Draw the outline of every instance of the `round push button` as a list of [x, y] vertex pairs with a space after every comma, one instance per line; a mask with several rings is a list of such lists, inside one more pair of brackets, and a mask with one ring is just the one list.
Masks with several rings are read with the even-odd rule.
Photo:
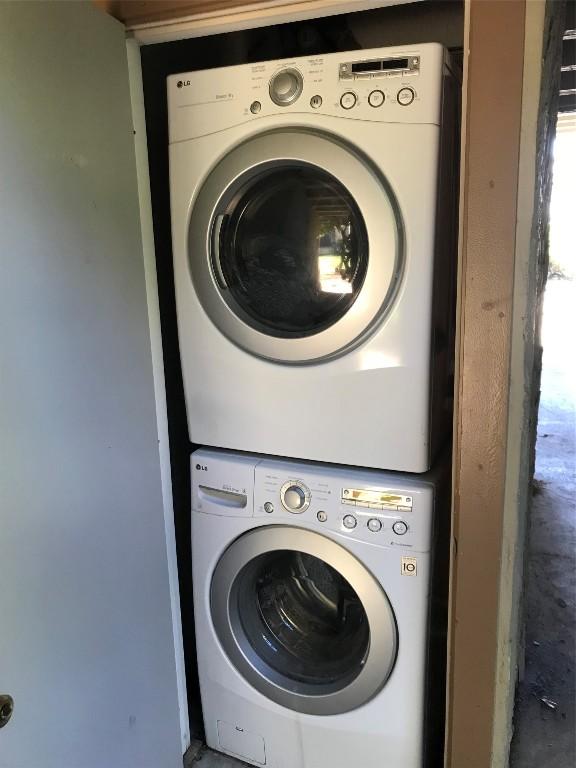
[[370, 520], [369, 518], [367, 525], [368, 529], [372, 532], [378, 532], [380, 531], [382, 527], [382, 523], [379, 519], [375, 518], [371, 518]]
[[343, 523], [344, 527], [350, 530], [354, 529], [355, 528], [357, 524], [357, 520], [356, 519], [353, 515], [349, 514], [345, 515], [343, 519]]
[[322, 104], [322, 97], [319, 95], [315, 95], [310, 99], [310, 103], [311, 107], [315, 109], [319, 108]]
[[357, 97], [353, 92], [349, 91], [344, 93], [341, 97], [340, 104], [344, 109], [348, 110], [352, 108], [356, 105], [357, 101]]
[[270, 96], [273, 102], [279, 106], [287, 106], [297, 100], [301, 93], [303, 88], [303, 82], [302, 75], [296, 69], [287, 69], [281, 71], [274, 76], [270, 82], [269, 89]]
[[400, 520], [395, 522], [392, 527], [392, 529], [395, 534], [400, 536], [406, 534], [408, 530], [408, 526], [405, 522]]
[[322, 510], [319, 510], [317, 514], [317, 518], [319, 522], [323, 523], [327, 521], [328, 516], [326, 512]]
[[272, 513], [274, 510], [274, 506], [272, 502], [268, 501], [269, 502], [265, 502], [264, 507], [265, 512], [268, 513]]
[[258, 114], [261, 110], [261, 103], [258, 101], [253, 101], [250, 107], [250, 111], [254, 114]]
[[385, 94], [380, 90], [374, 90], [369, 94], [368, 101], [370, 105], [375, 108], [382, 106], [385, 100]]
[[404, 87], [398, 91], [397, 100], [400, 105], [405, 106], [409, 105], [413, 102], [415, 97], [415, 93], [413, 89], [409, 87]]

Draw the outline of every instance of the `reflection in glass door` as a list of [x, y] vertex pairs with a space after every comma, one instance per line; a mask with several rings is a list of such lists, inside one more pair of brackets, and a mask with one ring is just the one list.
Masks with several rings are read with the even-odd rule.
[[362, 288], [368, 265], [368, 239], [363, 219], [353, 198], [338, 180], [320, 169], [302, 165], [270, 169], [251, 179], [231, 200], [221, 221], [216, 241], [213, 245], [212, 261], [226, 288], [225, 298], [235, 311], [254, 328], [270, 335], [281, 337], [306, 337], [317, 333], [334, 324], [349, 310]]

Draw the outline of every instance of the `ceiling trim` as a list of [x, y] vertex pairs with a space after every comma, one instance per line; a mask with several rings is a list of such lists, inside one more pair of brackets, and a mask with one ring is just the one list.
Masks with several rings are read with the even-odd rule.
[[234, 8], [220, 8], [183, 17], [134, 25], [127, 25], [128, 36], [133, 38], [141, 45], [146, 45], [224, 33], [244, 29], [262, 27], [303, 20], [362, 11], [389, 6], [405, 4], [413, 0], [263, 0], [262, 1], [238, 6]]

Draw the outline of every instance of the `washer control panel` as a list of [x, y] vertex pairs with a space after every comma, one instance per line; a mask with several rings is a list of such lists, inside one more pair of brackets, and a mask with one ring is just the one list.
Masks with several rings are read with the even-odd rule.
[[349, 537], [378, 546], [425, 553], [430, 550], [435, 499], [435, 487], [431, 479], [421, 475], [400, 475], [388, 472], [345, 468], [336, 466], [265, 458], [212, 449], [200, 449], [192, 454], [192, 507], [194, 512], [229, 517], [259, 518], [263, 524], [305, 525], [318, 531], [329, 531], [343, 537]]
[[443, 73], [450, 65], [449, 55], [439, 44], [410, 45], [401, 49], [384, 48], [265, 62], [174, 75], [167, 78], [170, 143], [206, 135], [249, 122], [291, 114], [327, 116], [378, 122], [439, 124]]
[[423, 552], [429, 550], [434, 493], [432, 485], [418, 478], [411, 479], [409, 484], [403, 483], [392, 473], [364, 470], [339, 469], [328, 466], [321, 467], [303, 462], [287, 462], [264, 459], [255, 467], [254, 492], [254, 517], [267, 517], [269, 522], [286, 523], [297, 516], [300, 522], [309, 524], [317, 529], [330, 530], [347, 537], [353, 537], [376, 545]]

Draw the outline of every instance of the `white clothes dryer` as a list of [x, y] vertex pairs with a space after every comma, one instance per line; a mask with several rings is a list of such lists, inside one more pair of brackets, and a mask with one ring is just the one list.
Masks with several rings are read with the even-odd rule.
[[203, 448], [192, 455], [192, 525], [194, 600], [199, 678], [208, 746], [266, 768], [349, 768], [352, 764], [368, 768], [424, 768], [425, 705], [430, 618], [430, 587], [437, 490], [429, 478], [277, 460]]
[[190, 437], [194, 443], [312, 460], [417, 472], [427, 470], [449, 416], [450, 373], [450, 259], [454, 258], [449, 213], [453, 209], [456, 172], [451, 144], [455, 134], [455, 85], [446, 51], [436, 43], [266, 62], [168, 77], [172, 230], [179, 337]]

